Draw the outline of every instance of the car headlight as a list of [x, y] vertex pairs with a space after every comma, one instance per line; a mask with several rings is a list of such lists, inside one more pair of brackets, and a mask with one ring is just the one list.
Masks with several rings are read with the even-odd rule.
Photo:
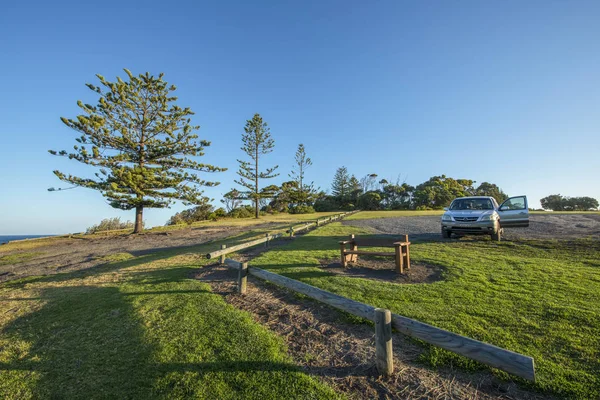
[[484, 215], [480, 218], [480, 221], [486, 221], [495, 220], [496, 218], [496, 214], [492, 214], [494, 213], [490, 214]]
[[452, 217], [451, 216], [447, 214], [443, 214], [442, 219], [442, 221], [452, 221]]

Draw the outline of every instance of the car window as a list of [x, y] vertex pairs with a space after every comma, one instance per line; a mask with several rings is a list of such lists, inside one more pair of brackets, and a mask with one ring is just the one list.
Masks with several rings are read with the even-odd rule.
[[509, 199], [505, 202], [504, 202], [501, 209], [504, 210], [520, 210], [525, 209], [525, 198], [523, 197], [517, 197]]
[[450, 210], [494, 210], [494, 205], [490, 199], [457, 199], [450, 205]]

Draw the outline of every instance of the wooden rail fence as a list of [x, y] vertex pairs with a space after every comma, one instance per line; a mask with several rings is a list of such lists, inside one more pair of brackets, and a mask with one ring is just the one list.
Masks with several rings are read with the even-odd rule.
[[392, 313], [388, 310], [376, 308], [286, 277], [242, 263], [229, 259], [224, 259], [223, 264], [238, 270], [238, 292], [245, 295], [247, 288], [247, 276], [251, 275], [302, 294], [333, 307], [368, 320], [375, 322], [376, 356], [376, 364], [379, 371], [383, 376], [393, 372], [393, 364], [391, 334], [392, 327], [404, 334], [469, 358], [528, 380], [535, 381], [534, 359], [530, 357], [460, 335], [402, 316]]
[[267, 247], [272, 240], [284, 237], [288, 234], [290, 238], [293, 238], [295, 234], [303, 231], [322, 226], [335, 221], [340, 220], [359, 211], [354, 211], [350, 212], [342, 213], [326, 217], [322, 217], [314, 221], [290, 227], [285, 233], [265, 234], [265, 237], [253, 240], [234, 246], [221, 245], [220, 249], [206, 254], [206, 258], [209, 259], [221, 257], [221, 263], [224, 263], [224, 256], [231, 253], [251, 247], [253, 247], [264, 243]]

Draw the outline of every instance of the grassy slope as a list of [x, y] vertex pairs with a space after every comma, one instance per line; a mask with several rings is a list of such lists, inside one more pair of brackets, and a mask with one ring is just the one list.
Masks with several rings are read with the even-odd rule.
[[[274, 224], [269, 230], [285, 229], [291, 225], [300, 224], [306, 221], [314, 221], [319, 218], [323, 218], [332, 215], [338, 214], [341, 212], [318, 212], [320, 213], [300, 214], [290, 214], [284, 213], [273, 215], [268, 215], [262, 216], [258, 219], [250, 218], [226, 218], [215, 221], [202, 221], [187, 225], [159, 226], [148, 229], [147, 232], [155, 232], [172, 231], [200, 227], [223, 227], [227, 226], [246, 227], [268, 223]], [[52, 237], [31, 240], [22, 240], [16, 241], [6, 244], [0, 245], [0, 253], [18, 250], [28, 250], [52, 244], [60, 245], [68, 241], [68, 235]], [[95, 237], [118, 236], [125, 236], [130, 234], [130, 230], [119, 230], [115, 231], [103, 232], [88, 235], [82, 234], [76, 234], [75, 237], [91, 238]]]
[[[494, 242], [479, 239], [432, 243], [415, 243], [411, 248], [411, 258], [414, 263], [425, 263], [444, 267], [443, 280], [432, 284], [405, 285], [332, 275], [318, 268], [319, 259], [339, 259], [339, 246], [337, 242], [351, 233], [367, 233], [354, 227], [331, 224], [296, 240], [290, 245], [276, 249], [254, 260], [252, 264], [375, 306], [388, 308], [400, 314], [531, 356], [535, 358], [538, 379], [535, 387], [568, 397], [600, 398], [600, 243], [584, 240], [573, 242], [560, 241]], [[475, 363], [437, 348], [428, 347], [425, 358], [431, 364], [458, 363], [468, 368], [478, 368]], [[506, 377], [500, 370], [494, 372]]]
[[196, 254], [203, 254], [219, 243], [212, 243], [210, 247], [198, 246], [194, 254], [172, 251], [134, 258], [124, 253], [116, 255], [113, 262], [89, 271], [43, 277], [36, 277], [0, 284], [0, 362], [0, 398], [190, 398], [218, 398], [222, 399], [337, 398], [336, 394], [328, 387], [298, 370], [288, 357], [282, 340], [251, 320], [250, 316], [226, 304], [220, 296], [210, 292], [208, 285], [190, 278], [192, 271], [204, 262]]
[[372, 219], [389, 218], [407, 216], [441, 216], [444, 211], [442, 210], [425, 210], [421, 211], [413, 210], [396, 210], [392, 211], [362, 211], [359, 213], [350, 216], [345, 219], [352, 220]]

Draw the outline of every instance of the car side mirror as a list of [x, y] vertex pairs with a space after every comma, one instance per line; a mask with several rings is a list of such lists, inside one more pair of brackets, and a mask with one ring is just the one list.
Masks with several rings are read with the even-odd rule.
[[450, 209], [448, 207], [444, 207], [443, 209], [444, 211], [448, 211]]

